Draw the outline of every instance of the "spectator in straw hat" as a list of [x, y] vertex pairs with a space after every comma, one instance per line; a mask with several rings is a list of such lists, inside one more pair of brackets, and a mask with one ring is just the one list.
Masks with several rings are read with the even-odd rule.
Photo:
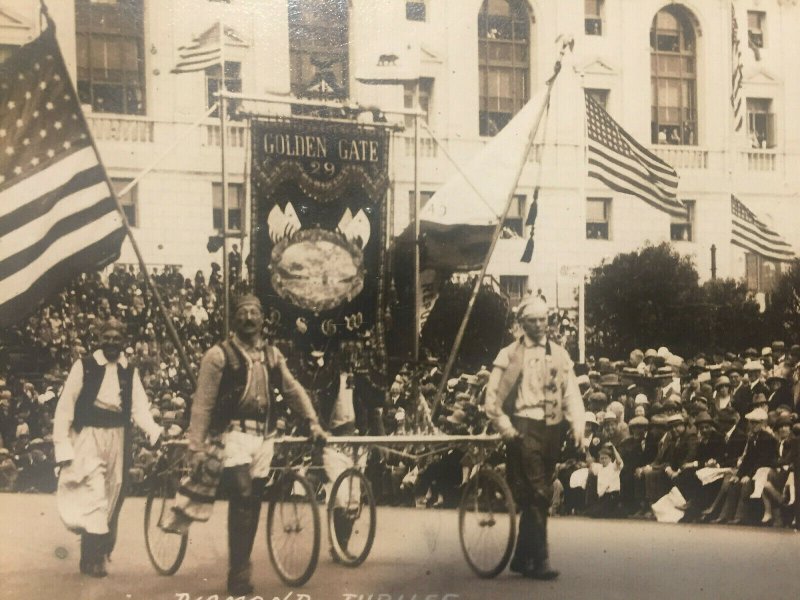
[[128, 470], [127, 459], [131, 442], [129, 428], [131, 418], [147, 435], [150, 443], [155, 445], [163, 432], [150, 413], [150, 404], [136, 368], [129, 364], [122, 351], [124, 347], [125, 326], [117, 318], [112, 317], [97, 324], [95, 332], [100, 346], [94, 353], [74, 363], [65, 384], [55, 412], [53, 437], [56, 461], [60, 469], [57, 500], [60, 514], [67, 527], [81, 534], [80, 572], [93, 577], [107, 576], [105, 562], [115, 546], [118, 517], [124, 496], [124, 485]]

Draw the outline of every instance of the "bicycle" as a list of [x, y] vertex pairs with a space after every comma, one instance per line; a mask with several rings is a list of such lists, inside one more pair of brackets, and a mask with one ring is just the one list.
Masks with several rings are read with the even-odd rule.
[[[317, 565], [320, 547], [320, 515], [313, 489], [307, 478], [301, 472], [309, 454], [305, 448], [295, 452], [288, 450], [277, 453], [264, 493], [263, 499], [269, 502], [266, 526], [266, 538], [270, 560], [281, 580], [288, 585], [301, 586], [309, 580]], [[171, 509], [182, 477], [188, 474], [186, 460], [187, 441], [166, 441], [159, 450], [150, 479], [151, 483], [145, 507], [144, 523], [146, 548], [151, 562], [159, 574], [169, 576], [177, 572], [185, 558], [189, 533], [178, 534], [164, 529], [165, 518]], [[303, 438], [306, 448], [309, 441]]]

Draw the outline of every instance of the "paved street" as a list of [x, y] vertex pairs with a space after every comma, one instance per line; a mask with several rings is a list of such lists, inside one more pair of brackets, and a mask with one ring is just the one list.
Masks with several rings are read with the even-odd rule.
[[[800, 553], [800, 533], [737, 527], [665, 525], [638, 521], [596, 521], [580, 518], [563, 518], [551, 520], [552, 560], [563, 576], [555, 583], [527, 581], [506, 572], [493, 581], [473, 577], [460, 552], [456, 512], [379, 507], [376, 542], [369, 559], [358, 569], [339, 568], [330, 561], [324, 544], [319, 567], [310, 582], [295, 593], [281, 584], [269, 565], [262, 525], [254, 554], [256, 592], [265, 599], [362, 600], [410, 599], [417, 593], [417, 600], [441, 600], [444, 594], [456, 594], [459, 600], [479, 600], [499, 598], [682, 599], [718, 598], [735, 599], [797, 599], [800, 595], [796, 558]], [[53, 496], [0, 494], [0, 578], [6, 599], [108, 600], [184, 600], [223, 594], [226, 563], [225, 521], [226, 507], [220, 502], [210, 523], [194, 527], [185, 563], [174, 577], [158, 577], [147, 560], [142, 531], [143, 499], [128, 499], [121, 517], [120, 541], [107, 580], [93, 580], [77, 574], [77, 539], [60, 524]], [[362, 599], [345, 594], [363, 594]]]

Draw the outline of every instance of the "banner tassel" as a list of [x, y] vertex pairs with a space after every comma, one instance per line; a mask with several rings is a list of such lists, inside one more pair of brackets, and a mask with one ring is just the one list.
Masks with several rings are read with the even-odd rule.
[[529, 263], [531, 262], [534, 250], [534, 242], [533, 237], [530, 237], [527, 242], [525, 249], [521, 258], [521, 262]]

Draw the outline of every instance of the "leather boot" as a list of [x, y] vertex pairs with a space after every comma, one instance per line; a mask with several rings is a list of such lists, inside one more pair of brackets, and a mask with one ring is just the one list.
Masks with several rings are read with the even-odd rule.
[[252, 519], [252, 510], [249, 499], [244, 501], [231, 499], [229, 503], [228, 524], [229, 565], [227, 585], [229, 593], [235, 595], [244, 595], [253, 592], [253, 587], [250, 581], [252, 568], [250, 558], [256, 527]]

